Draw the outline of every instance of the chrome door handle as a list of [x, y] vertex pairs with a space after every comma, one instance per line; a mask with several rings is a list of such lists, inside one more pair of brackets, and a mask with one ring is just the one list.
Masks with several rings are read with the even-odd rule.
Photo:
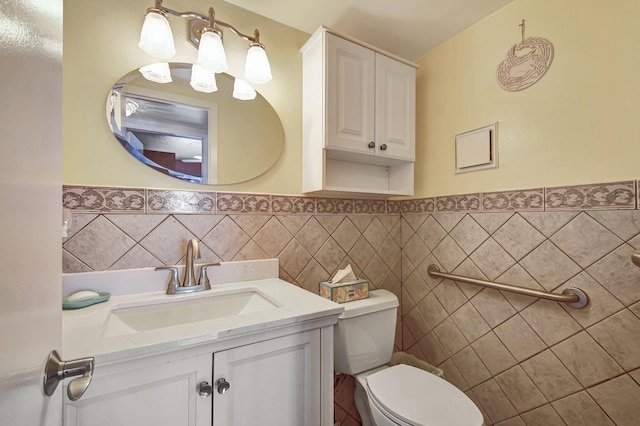
[[52, 396], [60, 381], [69, 377], [82, 376], [71, 381], [67, 387], [67, 395], [71, 401], [77, 401], [84, 394], [92, 379], [92, 375], [94, 368], [94, 357], [83, 358], [69, 361], [61, 361], [58, 353], [54, 350], [49, 355], [45, 368], [44, 381], [43, 385], [46, 396]]
[[218, 393], [223, 395], [229, 391], [230, 387], [230, 383], [225, 380], [227, 379], [221, 378], [216, 381], [216, 388]]
[[198, 386], [198, 390], [199, 396], [203, 398], [207, 398], [211, 396], [213, 391], [213, 390], [212, 386], [206, 381], [202, 381]]

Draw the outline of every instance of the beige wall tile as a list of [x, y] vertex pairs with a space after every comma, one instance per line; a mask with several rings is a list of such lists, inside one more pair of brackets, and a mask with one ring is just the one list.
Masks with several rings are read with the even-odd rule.
[[540, 407], [526, 413], [521, 414], [521, 417], [524, 421], [527, 426], [560, 426], [564, 425], [564, 423], [559, 416], [549, 404], [544, 406]]
[[473, 348], [485, 365], [492, 374], [494, 376], [512, 367], [517, 363], [511, 354], [494, 333], [490, 332], [473, 343], [472, 344]]
[[520, 366], [516, 366], [495, 377], [495, 379], [507, 397], [518, 412], [521, 413], [543, 405], [548, 401], [546, 399], [529, 378]]
[[580, 391], [582, 387], [569, 371], [552, 352], [550, 349], [545, 351], [529, 359], [520, 365], [542, 393], [549, 401], [553, 401], [575, 392]]
[[547, 348], [544, 343], [518, 314], [494, 329], [494, 331], [516, 360], [520, 362]]
[[640, 320], [628, 310], [624, 310], [587, 329], [588, 333], [627, 371], [640, 367]]
[[467, 346], [451, 358], [458, 369], [468, 384], [472, 387], [479, 384], [488, 379], [491, 378], [491, 374], [474, 351], [471, 346]]
[[568, 426], [613, 426], [614, 424], [587, 392], [583, 391], [551, 403], [554, 408]]
[[491, 379], [473, 388], [472, 391], [488, 416], [493, 423], [497, 423], [501, 421], [515, 416], [517, 412], [498, 385], [495, 380]]
[[554, 353], [579, 381], [585, 387], [591, 386], [597, 383], [623, 373], [622, 368], [584, 331], [550, 348]]
[[636, 383], [627, 375], [624, 375], [603, 383], [587, 390], [590, 395], [614, 422], [618, 426], [636, 426], [640, 417], [640, 386]]
[[539, 336], [544, 340], [547, 345], [552, 345], [582, 330], [582, 327], [556, 302], [545, 300], [540, 300], [522, 310], [520, 314]]

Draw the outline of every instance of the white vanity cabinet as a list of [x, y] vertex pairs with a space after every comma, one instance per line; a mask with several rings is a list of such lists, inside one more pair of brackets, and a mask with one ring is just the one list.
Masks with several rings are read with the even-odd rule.
[[210, 381], [212, 370], [211, 355], [201, 355], [180, 359], [170, 358], [164, 361], [157, 359], [136, 360], [110, 366], [101, 370], [98, 364], [93, 379], [84, 395], [77, 401], [69, 401], [65, 392], [64, 426], [121, 426], [125, 425], [148, 426], [198, 426], [211, 425], [211, 399], [200, 398], [197, 391], [199, 382]]
[[[333, 424], [329, 410], [324, 409], [331, 402], [331, 377], [323, 382], [320, 374], [333, 366], [322, 362], [321, 328], [306, 331], [208, 353], [191, 355], [180, 359], [180, 352], [109, 365], [103, 369], [97, 364], [93, 380], [86, 392], [78, 401], [69, 401], [65, 394], [64, 426], [121, 426], [125, 425], [148, 426], [244, 426], [267, 425], [290, 426], [317, 426]], [[325, 327], [325, 338], [332, 334], [332, 327]], [[331, 357], [330, 346], [324, 350], [325, 357]]]
[[[258, 425], [301, 426], [320, 426], [320, 330], [313, 330], [308, 332], [296, 334], [236, 348], [214, 354], [214, 361], [213, 425], [253, 426]], [[218, 392], [218, 384], [222, 379], [230, 385], [228, 391], [223, 394]]]
[[302, 48], [303, 58], [303, 191], [308, 192], [324, 191], [374, 193], [390, 195], [413, 195], [413, 164], [415, 160], [415, 65], [322, 26]]

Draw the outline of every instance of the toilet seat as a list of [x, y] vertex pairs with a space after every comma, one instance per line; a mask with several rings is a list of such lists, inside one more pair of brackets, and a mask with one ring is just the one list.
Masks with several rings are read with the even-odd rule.
[[379, 371], [366, 377], [366, 390], [371, 402], [395, 423], [401, 425], [426, 426], [449, 426], [453, 425], [476, 426], [483, 426], [483, 416], [477, 407], [464, 393], [448, 382], [430, 373], [408, 365], [400, 364]]

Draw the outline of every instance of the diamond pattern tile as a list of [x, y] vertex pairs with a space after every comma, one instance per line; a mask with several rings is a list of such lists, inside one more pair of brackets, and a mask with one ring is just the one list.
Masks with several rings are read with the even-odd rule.
[[95, 270], [106, 270], [124, 254], [135, 245], [135, 241], [127, 235], [111, 222], [102, 216], [99, 216], [63, 244], [64, 249], [88, 266]]
[[230, 261], [251, 238], [232, 220], [228, 217], [226, 217], [218, 223], [211, 232], [206, 235], [202, 240], [215, 254], [225, 261]]
[[550, 238], [553, 243], [584, 269], [600, 258], [615, 248], [621, 245], [623, 241], [585, 213], [582, 213]]
[[546, 241], [538, 247], [521, 261], [520, 264], [539, 284], [547, 290], [552, 290], [579, 272], [580, 268], [574, 261], [551, 242]]
[[632, 267], [629, 261], [630, 257], [634, 250], [630, 245], [623, 245], [606, 256], [587, 269], [587, 272], [620, 301], [628, 306], [640, 300], [640, 291], [638, 291], [638, 282], [640, 282], [640, 268]]
[[470, 254], [482, 244], [490, 235], [473, 219], [467, 214], [451, 231], [449, 234], [465, 252], [465, 253]]
[[[486, 213], [474, 212], [382, 214], [242, 214], [231, 211], [227, 214], [133, 214], [74, 212], [74, 227], [63, 243], [63, 267], [65, 272], [144, 267], [183, 262], [186, 240], [200, 237], [203, 259], [216, 261], [278, 257], [281, 278], [312, 292], [338, 268], [351, 264], [357, 276], [370, 279], [371, 288], [385, 288], [402, 297], [395, 349], [405, 351], [445, 370], [448, 379], [469, 394], [487, 417], [487, 425], [636, 424], [640, 383], [640, 290], [640, 269], [630, 266], [629, 257], [634, 248], [640, 248], [640, 213], [636, 210], [589, 210], [575, 211]], [[533, 298], [429, 277], [426, 269], [433, 262], [450, 273], [557, 292], [569, 286], [581, 288], [590, 295], [590, 304], [582, 310]], [[341, 397], [351, 397], [351, 404], [337, 405], [336, 418], [351, 426], [361, 422], [352, 399], [352, 389], [343, 390]]]
[[424, 241], [425, 245], [430, 249], [428, 250], [433, 250], [442, 240], [447, 234], [443, 227], [432, 217], [434, 216], [429, 216], [424, 222], [417, 230], [416, 232], [420, 238]]
[[309, 220], [295, 236], [296, 239], [310, 254], [315, 255], [315, 254], [329, 237], [330, 235], [315, 217]]
[[519, 215], [517, 214], [511, 217], [493, 236], [497, 243], [502, 247], [514, 258], [518, 260], [522, 258], [545, 240], [544, 235], [537, 230]]
[[489, 280], [493, 280], [501, 275], [517, 262], [493, 239], [487, 239], [470, 257], [471, 259], [487, 277]]

